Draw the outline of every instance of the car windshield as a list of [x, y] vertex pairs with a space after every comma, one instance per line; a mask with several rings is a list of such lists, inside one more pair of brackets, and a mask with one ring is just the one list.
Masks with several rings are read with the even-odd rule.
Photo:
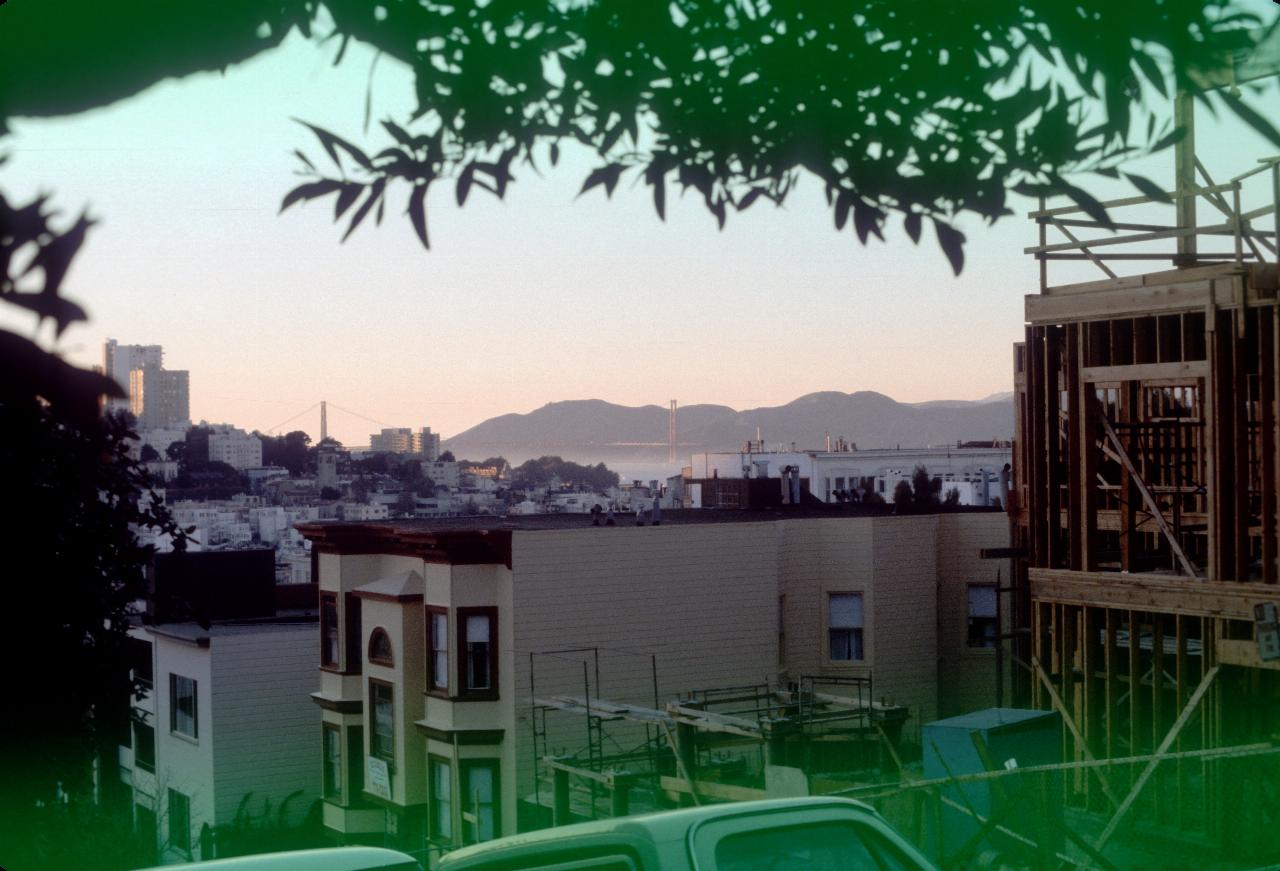
[[847, 871], [904, 869], [916, 867], [871, 828], [839, 822], [822, 823], [745, 832], [724, 837], [716, 846], [715, 860], [717, 871]]

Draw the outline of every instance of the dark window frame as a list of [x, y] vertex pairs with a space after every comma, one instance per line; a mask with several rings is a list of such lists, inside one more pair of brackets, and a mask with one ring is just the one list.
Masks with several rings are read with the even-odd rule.
[[[826, 624], [828, 644], [827, 661], [833, 663], [861, 664], [866, 662], [866, 597], [863, 591], [851, 590], [847, 591], [828, 591], [827, 596]], [[833, 599], [846, 596], [856, 597], [860, 600], [861, 621], [862, 625], [853, 627], [832, 627], [831, 608]], [[836, 657], [837, 647], [836, 643], [837, 633], [848, 633], [847, 648], [850, 656]]]
[[[191, 852], [191, 832], [190, 797], [170, 787], [168, 791], [167, 814], [167, 834], [170, 847], [185, 852], [189, 856]], [[180, 819], [175, 812], [175, 797], [180, 798], [184, 812]], [[185, 822], [185, 825], [179, 825], [180, 820]]]
[[[156, 765], [156, 739], [154, 725], [135, 719], [132, 723], [131, 736], [135, 768], [154, 774]], [[149, 758], [144, 758], [139, 749], [148, 745], [148, 741], [140, 739], [140, 735], [145, 735], [149, 732]]]
[[[428, 605], [425, 610], [425, 629], [427, 661], [426, 666], [426, 682], [428, 694], [447, 697], [449, 693], [450, 671], [448, 661], [449, 654], [448, 639], [448, 609], [444, 607]], [[443, 618], [445, 630], [443, 649], [445, 659], [443, 684], [436, 681], [435, 657], [437, 653], [435, 628], [436, 618]]]
[[362, 638], [362, 616], [361, 599], [353, 593], [347, 593], [345, 597], [343, 619], [345, 623], [344, 629], [345, 639], [345, 674], [362, 674], [363, 651]]
[[[457, 643], [457, 690], [455, 698], [466, 700], [495, 700], [499, 698], [498, 625], [498, 609], [494, 605], [493, 606], [461, 607], [457, 609], [456, 633]], [[489, 623], [487, 661], [489, 681], [486, 688], [472, 688], [470, 680], [470, 667], [473, 662], [466, 622], [472, 617], [486, 617]]]
[[[428, 840], [434, 843], [444, 845], [453, 845], [455, 834], [453, 814], [457, 799], [454, 794], [453, 759], [435, 754], [428, 754], [427, 763], [428, 785]], [[436, 773], [442, 765], [447, 771], [448, 786], [447, 784], [448, 832], [441, 832], [439, 822], [440, 816], [438, 803], [440, 799], [436, 793]]]
[[[389, 634], [385, 628], [378, 626], [373, 629], [370, 635], [367, 652], [368, 659], [370, 663], [386, 667], [394, 667], [394, 649]], [[385, 640], [385, 655], [381, 652], [375, 653], [375, 644]]]
[[320, 598], [320, 642], [321, 646], [320, 659], [322, 668], [337, 669], [341, 667], [342, 643], [337, 595], [333, 593], [321, 593]]
[[[199, 724], [198, 683], [197, 679], [169, 672], [169, 696], [170, 730], [171, 734], [182, 736], [193, 740], [199, 740]], [[191, 709], [190, 713], [191, 723], [191, 733], [181, 731], [178, 727], [178, 693], [177, 686], [178, 680], [190, 681], [191, 687]]]
[[[493, 839], [502, 837], [502, 823], [501, 760], [493, 758], [467, 758], [458, 760], [459, 772], [458, 782], [459, 786], [460, 819], [464, 813], [471, 813], [469, 801], [471, 772], [478, 768], [485, 768], [492, 772], [492, 791]], [[461, 830], [462, 843], [469, 844], [479, 843], [477, 832], [478, 823], [472, 824], [463, 819]]]
[[[383, 760], [388, 764], [389, 770], [394, 770], [395, 746], [395, 687], [392, 683], [374, 678], [368, 678], [369, 715], [368, 719], [369, 737], [369, 756]], [[391, 710], [391, 731], [387, 739], [389, 749], [380, 748], [379, 734], [377, 726], [377, 694], [379, 690], [386, 690]]]
[[[996, 645], [999, 634], [999, 606], [998, 599], [999, 593], [996, 583], [971, 583], [966, 585], [966, 647], [974, 650], [993, 649]], [[974, 604], [971, 593], [975, 589], [990, 589], [996, 598], [994, 613], [990, 615], [977, 615], [973, 614]]]
[[[343, 787], [343, 779], [345, 748], [342, 739], [342, 730], [339, 725], [331, 723], [322, 723], [322, 797], [327, 799], [334, 798], [341, 799]], [[336, 745], [338, 753], [336, 759], [330, 759], [330, 736], [336, 736]]]

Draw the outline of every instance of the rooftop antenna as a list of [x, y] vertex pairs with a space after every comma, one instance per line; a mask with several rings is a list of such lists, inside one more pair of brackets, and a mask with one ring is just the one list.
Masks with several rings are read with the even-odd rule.
[[327, 421], [327, 402], [323, 399], [320, 404], [320, 441], [323, 442], [328, 438]]

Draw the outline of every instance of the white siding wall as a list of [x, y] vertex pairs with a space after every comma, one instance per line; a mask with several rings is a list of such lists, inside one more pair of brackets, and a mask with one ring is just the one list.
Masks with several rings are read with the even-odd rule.
[[261, 814], [264, 801], [269, 801], [274, 815], [287, 795], [300, 790], [303, 794], [289, 803], [289, 819], [296, 824], [321, 792], [319, 757], [321, 714], [308, 695], [315, 689], [318, 628], [315, 624], [264, 627], [261, 632], [213, 637], [211, 644], [213, 655], [212, 716], [216, 740], [213, 749], [216, 777], [217, 823], [231, 823], [243, 797], [252, 792], [249, 808], [253, 814]]
[[[156, 775], [158, 835], [161, 847], [168, 847], [168, 789], [173, 788], [190, 798], [190, 812], [192, 855], [198, 859], [198, 837], [202, 822], [215, 823], [214, 760], [213, 748], [216, 730], [212, 715], [212, 677], [208, 648], [156, 635], [156, 666], [155, 681], [157, 705], [156, 734]], [[171, 673], [195, 679], [197, 683], [197, 738], [193, 740], [170, 732], [171, 697], [169, 677]], [[167, 849], [161, 854], [169, 861], [188, 858], [184, 853]]]

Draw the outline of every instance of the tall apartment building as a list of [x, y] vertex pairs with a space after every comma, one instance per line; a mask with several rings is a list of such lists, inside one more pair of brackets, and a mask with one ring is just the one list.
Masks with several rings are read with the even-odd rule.
[[184, 370], [166, 370], [157, 366], [148, 365], [133, 369], [129, 374], [129, 406], [141, 429], [161, 429], [184, 425], [190, 421], [189, 397], [189, 373]]
[[413, 454], [423, 455], [426, 460], [434, 460], [438, 457], [440, 448], [440, 435], [432, 432], [430, 427], [423, 427], [416, 431], [406, 428], [384, 428], [379, 433], [370, 435], [370, 450], [374, 452]]
[[[131, 371], [147, 367], [161, 368], [163, 364], [163, 350], [161, 345], [122, 345], [114, 339], [108, 339], [104, 347], [104, 372], [115, 380], [127, 392], [131, 392]], [[109, 399], [107, 403], [108, 409], [114, 411], [133, 411], [129, 397]]]
[[[909, 734], [936, 717], [994, 703], [997, 568], [978, 551], [1008, 544], [1007, 518], [995, 512], [908, 517], [861, 517], [823, 509], [793, 513], [668, 511], [660, 526], [590, 526], [586, 518], [548, 515], [511, 520], [312, 524], [301, 527], [316, 555], [321, 610], [320, 685], [313, 698], [323, 711], [321, 747], [325, 825], [340, 842], [388, 839], [420, 855], [545, 824], [547, 757], [551, 747], [579, 747], [597, 733], [583, 721], [620, 720], [627, 704], [655, 707], [700, 688], [822, 681], [864, 690], [865, 710], [910, 717]], [[548, 726], [545, 707], [585, 693], [592, 716], [568, 714], [566, 723]]]

